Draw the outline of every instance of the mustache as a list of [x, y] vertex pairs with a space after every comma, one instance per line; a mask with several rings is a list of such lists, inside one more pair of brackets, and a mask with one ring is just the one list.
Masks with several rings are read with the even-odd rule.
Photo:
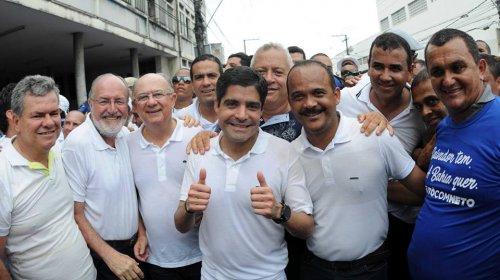
[[310, 108], [305, 108], [300, 110], [299, 113], [299, 114], [304, 115], [310, 115], [319, 114], [325, 111], [326, 111], [326, 109], [322, 107], [314, 107]]
[[122, 118], [122, 114], [118, 112], [116, 113], [105, 113], [101, 115], [101, 118], [109, 118], [109, 117], [113, 118], [118, 117], [118, 118]]

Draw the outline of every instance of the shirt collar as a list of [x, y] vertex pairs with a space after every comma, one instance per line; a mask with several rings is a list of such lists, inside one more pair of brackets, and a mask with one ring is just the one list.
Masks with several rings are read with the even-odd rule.
[[288, 112], [286, 113], [275, 115], [270, 118], [266, 121], [264, 122], [263, 118], [262, 120], [261, 118], [261, 123], [260, 127], [264, 127], [279, 123], [286, 122], [288, 122], [290, 118], [289, 114], [292, 112]]
[[[12, 166], [24, 166], [34, 170], [42, 171], [45, 176], [49, 176], [53, 168], [53, 164], [55, 159], [54, 152], [51, 150], [48, 155], [48, 168], [39, 162], [33, 162], [29, 161], [18, 152], [15, 148], [13, 144], [7, 146], [3, 152], [4, 152], [7, 159]], [[14, 140], [16, 136], [11, 139]]]
[[[269, 140], [270, 134], [266, 133], [260, 128], [259, 129], [259, 133], [256, 141], [247, 155], [254, 154], [261, 154], [265, 152], [267, 148]], [[223, 134], [221, 130], [218, 137], [214, 138], [214, 141], [216, 141], [216, 145], [214, 145], [214, 149], [212, 151], [214, 155], [220, 155], [226, 157], [228, 156], [222, 151], [222, 150], [220, 146], [220, 140]], [[244, 155], [240, 160], [247, 157], [245, 156]]]
[[[339, 144], [344, 143], [351, 141], [353, 136], [352, 131], [350, 124], [353, 119], [345, 117], [339, 110], [337, 113], [340, 118], [339, 124], [334, 136], [332, 140], [329, 144], [324, 151], [312, 145], [307, 138], [306, 131], [302, 128], [301, 134], [298, 138], [301, 144], [300, 147], [300, 153], [308, 149], [309, 149], [321, 152], [327, 151], [334, 148], [335, 144]], [[357, 131], [360, 133], [362, 132]]]
[[[176, 125], [172, 134], [169, 138], [164, 145], [164, 148], [170, 142], [179, 142], [183, 140], [184, 123], [182, 120], [176, 119]], [[137, 132], [140, 134], [140, 148], [145, 149], [149, 146], [155, 146], [155, 145], [146, 140], [143, 135], [144, 124], [143, 123], [139, 129], [141, 131]]]

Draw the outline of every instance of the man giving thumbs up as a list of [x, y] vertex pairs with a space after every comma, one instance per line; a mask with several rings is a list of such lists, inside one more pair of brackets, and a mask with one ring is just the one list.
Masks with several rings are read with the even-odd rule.
[[247, 67], [236, 67], [225, 72], [218, 80], [216, 90], [217, 98], [215, 109], [222, 132], [216, 137], [211, 139], [212, 150], [204, 155], [191, 154], [188, 159], [178, 208], [174, 218], [178, 231], [187, 232], [194, 227], [196, 213], [204, 213], [199, 229], [200, 248], [202, 252], [202, 279], [286, 279], [284, 269], [288, 261], [284, 232], [285, 228], [291, 233], [304, 239], [312, 234], [314, 228], [311, 199], [305, 185], [305, 176], [297, 156], [293, 157], [288, 142], [266, 133], [259, 129], [259, 124], [263, 105], [267, 92], [267, 82], [258, 74]]

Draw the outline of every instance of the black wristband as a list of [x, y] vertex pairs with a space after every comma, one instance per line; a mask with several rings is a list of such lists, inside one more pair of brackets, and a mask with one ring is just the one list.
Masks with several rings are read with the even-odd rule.
[[190, 214], [194, 214], [194, 212], [190, 211], [188, 207], [188, 199], [186, 199], [184, 204], [184, 208], [187, 213]]

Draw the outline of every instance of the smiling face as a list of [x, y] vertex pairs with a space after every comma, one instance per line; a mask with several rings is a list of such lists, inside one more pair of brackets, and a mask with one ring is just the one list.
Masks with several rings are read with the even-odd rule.
[[413, 103], [414, 107], [418, 110], [423, 120], [430, 129], [434, 131], [441, 120], [448, 115], [446, 108], [442, 102], [441, 102], [436, 94], [433, 89], [430, 80], [425, 80], [416, 86], [412, 88], [412, 95]]
[[429, 45], [426, 54], [428, 70], [433, 88], [439, 98], [447, 108], [450, 115], [455, 121], [461, 121], [468, 116], [468, 110], [473, 103], [477, 101], [484, 89], [483, 79], [486, 68], [486, 62], [483, 60], [479, 60], [479, 64], [476, 64], [464, 41], [459, 38], [455, 38], [441, 46]]
[[224, 135], [221, 141], [233, 145], [248, 145], [251, 147], [258, 135], [260, 120], [262, 113], [261, 104], [258, 91], [254, 86], [244, 87], [236, 85], [229, 85], [225, 94], [220, 101], [220, 105], [216, 104], [215, 109], [217, 113], [219, 124]]
[[120, 132], [128, 117], [128, 88], [118, 77], [111, 75], [105, 75], [95, 82], [92, 98], [89, 98], [89, 104], [91, 108], [91, 118], [96, 128], [103, 137], [107, 138], [113, 138]]
[[372, 89], [374, 90], [375, 94], [384, 96], [389, 95], [400, 95], [411, 77], [411, 69], [408, 68], [407, 61], [407, 54], [403, 48], [389, 49], [385, 50], [379, 47], [374, 47], [372, 50], [370, 63], [368, 73], [371, 81]]
[[39, 158], [39, 155], [47, 155], [59, 136], [61, 129], [61, 120], [59, 112], [57, 94], [52, 91], [43, 96], [26, 95], [24, 99], [23, 111], [20, 116], [13, 114], [15, 129], [17, 133], [16, 141], [24, 153], [31, 158]]
[[336, 107], [340, 100], [340, 92], [338, 88], [332, 89], [331, 80], [324, 68], [318, 65], [306, 65], [293, 69], [290, 73], [288, 79], [289, 101], [292, 111], [304, 128], [308, 137], [323, 138], [321, 137], [333, 138], [338, 122], [336, 111]]
[[147, 74], [137, 80], [134, 89], [133, 109], [135, 113], [137, 113], [146, 126], [158, 124], [167, 124], [172, 116], [172, 110], [176, 100], [176, 96], [169, 84], [163, 77], [157, 74]]
[[287, 55], [284, 51], [273, 48], [271, 48], [264, 51], [257, 53], [254, 58], [253, 69], [262, 75], [267, 82], [268, 90], [265, 105], [265, 109], [273, 110], [273, 109], [281, 107], [285, 104], [287, 104], [287, 94], [286, 81], [288, 73], [290, 69], [287, 58]]
[[[189, 70], [185, 69], [181, 69], [176, 72], [175, 76], [185, 78], [183, 79], [176, 79], [173, 82], [174, 91], [176, 92], [177, 96], [177, 98], [180, 102], [188, 100], [192, 100], [193, 96], [193, 92], [191, 80]], [[189, 82], [189, 83], [184, 80], [188, 78]]]
[[213, 106], [216, 99], [215, 89], [217, 81], [221, 74], [219, 71], [219, 65], [214, 61], [208, 60], [204, 60], [196, 63], [192, 66], [192, 84], [194, 92], [198, 98], [199, 102], [208, 106]]
[[70, 111], [66, 117], [64, 121], [63, 128], [63, 134], [65, 139], [68, 136], [70, 132], [80, 125], [85, 121], [85, 115], [82, 113], [78, 111]]

